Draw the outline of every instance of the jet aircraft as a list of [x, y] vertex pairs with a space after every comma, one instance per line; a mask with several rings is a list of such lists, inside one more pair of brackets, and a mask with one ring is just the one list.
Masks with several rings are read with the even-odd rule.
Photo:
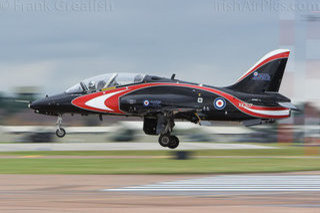
[[100, 75], [81, 81], [60, 94], [46, 97], [30, 103], [29, 107], [37, 113], [58, 117], [56, 135], [63, 138], [67, 132], [62, 128], [62, 115], [67, 113], [84, 115], [97, 114], [102, 121], [102, 115], [131, 116], [141, 117], [143, 121], [143, 131], [149, 135], [159, 135], [159, 142], [161, 146], [173, 149], [179, 145], [179, 139], [172, 132], [175, 125], [175, 120], [185, 120], [195, 123], [200, 123], [204, 121], [238, 121], [247, 126], [272, 123], [276, 120], [290, 117], [292, 110], [296, 110], [290, 99], [280, 94], [279, 90], [289, 55], [290, 50], [280, 49], [269, 53], [262, 58], [232, 85], [220, 88], [208, 85], [188, 82], [176, 79], [174, 74], [169, 78], [139, 73], [113, 73]]

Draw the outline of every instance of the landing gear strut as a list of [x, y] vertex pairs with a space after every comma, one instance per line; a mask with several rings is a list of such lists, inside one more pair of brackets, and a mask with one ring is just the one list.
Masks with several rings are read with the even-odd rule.
[[66, 134], [66, 133], [65, 129], [61, 127], [63, 119], [62, 120], [62, 115], [58, 115], [57, 123], [57, 127], [56, 134], [58, 137], [63, 138]]

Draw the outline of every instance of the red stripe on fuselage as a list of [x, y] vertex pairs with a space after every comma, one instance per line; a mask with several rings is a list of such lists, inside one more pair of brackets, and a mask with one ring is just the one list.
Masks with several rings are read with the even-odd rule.
[[[262, 110], [277, 111], [288, 110], [288, 108], [280, 107], [253, 106], [253, 104], [247, 103], [225, 92], [212, 88], [195, 85], [183, 83], [145, 83], [141, 84], [118, 88], [102, 92], [99, 92], [82, 96], [77, 98], [72, 101], [72, 104], [83, 109], [99, 112], [117, 114], [126, 114], [120, 110], [120, 105], [119, 103], [120, 97], [136, 90], [156, 86], [175, 86], [184, 87], [202, 90], [210, 92], [225, 98], [226, 99], [242, 112], [246, 114], [254, 117], [265, 118], [273, 118], [275, 119], [280, 118], [284, 118], [289, 117], [289, 113], [286, 115], [266, 115], [252, 112], [246, 109], [245, 107], [256, 110]], [[114, 111], [103, 110], [91, 107], [86, 105], [86, 102], [96, 97], [110, 93], [116, 92], [122, 90], [124, 91], [109, 98], [105, 101], [105, 105], [109, 108]]]
[[[82, 96], [77, 98], [72, 101], [72, 104], [78, 107], [86, 110], [99, 112], [108, 113], [120, 114], [124, 114], [119, 108], [119, 97], [129, 91], [125, 88], [127, 87], [122, 87], [122, 88], [113, 89], [108, 91], [100, 92], [98, 92]], [[122, 91], [123, 89], [123, 92], [121, 92], [112, 96], [106, 100], [104, 104], [113, 111], [104, 110], [97, 108], [92, 107], [85, 104], [90, 100], [91, 100], [100, 96], [119, 91]]]

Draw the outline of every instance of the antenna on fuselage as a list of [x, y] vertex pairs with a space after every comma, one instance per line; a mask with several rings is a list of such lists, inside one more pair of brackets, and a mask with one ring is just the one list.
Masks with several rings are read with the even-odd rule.
[[172, 74], [171, 79], [172, 80], [174, 80], [176, 74]]

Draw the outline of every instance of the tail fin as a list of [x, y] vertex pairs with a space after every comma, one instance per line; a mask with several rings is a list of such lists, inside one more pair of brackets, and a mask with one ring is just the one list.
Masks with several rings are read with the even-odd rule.
[[280, 86], [286, 65], [290, 52], [289, 50], [283, 49], [278, 49], [267, 54], [262, 58], [251, 68], [242, 76], [238, 80], [235, 84], [227, 88], [229, 88], [238, 91], [249, 93], [277, 92], [279, 91]]

